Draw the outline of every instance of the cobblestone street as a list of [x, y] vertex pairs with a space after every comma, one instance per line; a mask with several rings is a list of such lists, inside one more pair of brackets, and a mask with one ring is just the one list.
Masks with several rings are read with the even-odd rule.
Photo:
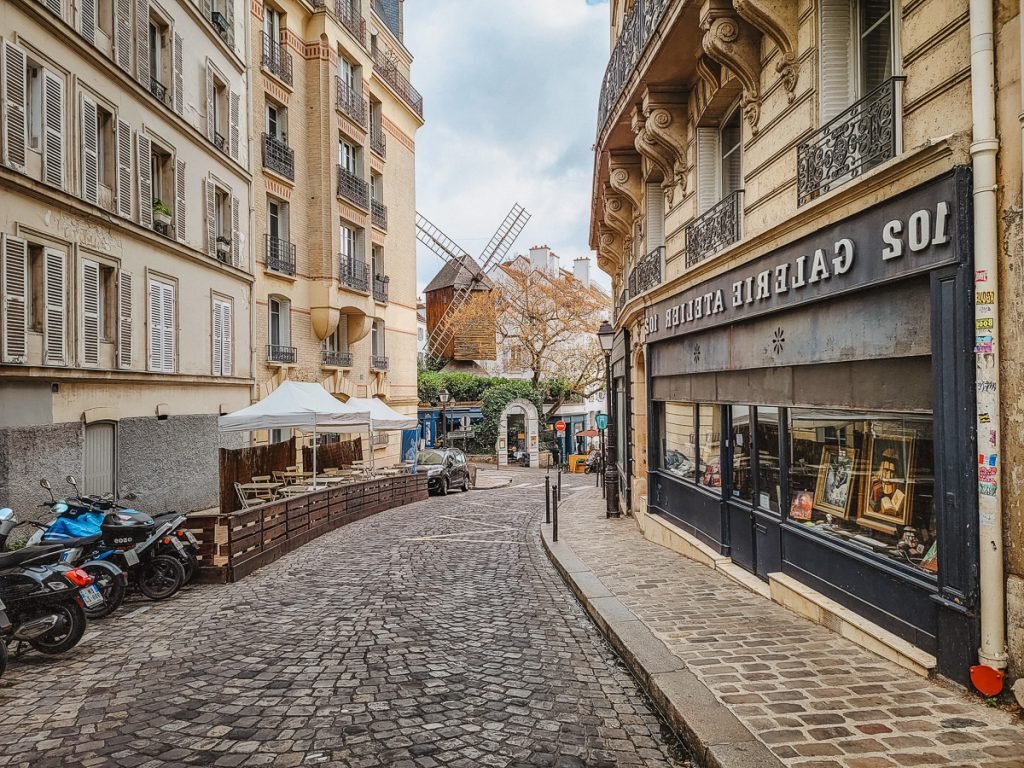
[[[64, 658], [44, 658], [33, 652], [12, 663], [0, 684], [0, 765], [38, 768], [84, 766], [244, 765], [427, 768], [434, 766], [686, 766], [667, 731], [548, 562], [539, 544], [538, 525], [543, 515], [543, 474], [520, 471], [509, 488], [452, 495], [390, 511], [333, 532], [235, 585], [193, 587], [166, 603], [131, 600], [111, 620], [91, 624], [84, 642]], [[592, 481], [581, 476], [571, 481], [582, 488]]]

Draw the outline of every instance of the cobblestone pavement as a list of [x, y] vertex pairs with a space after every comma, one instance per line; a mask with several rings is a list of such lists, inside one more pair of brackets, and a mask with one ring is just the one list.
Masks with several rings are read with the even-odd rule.
[[38, 768], [110, 766], [330, 766], [416, 768], [439, 766], [678, 766], [686, 764], [622, 666], [560, 580], [540, 548], [538, 530], [543, 514], [543, 474], [521, 471], [511, 488], [438, 498], [385, 513], [335, 531], [233, 585], [195, 587], [165, 603], [131, 601], [116, 618], [94, 624], [77, 650], [56, 660], [30, 654], [12, 663], [0, 684], [0, 765]]
[[644, 539], [632, 518], [606, 520], [600, 492], [592, 489], [578, 492], [560, 511], [560, 537], [621, 602], [676, 654], [738, 719], [786, 764], [803, 768], [894, 768], [898, 766], [956, 766], [964, 768], [1024, 768], [1024, 728], [1018, 720], [951, 686], [923, 679], [764, 598], [748, 592], [718, 572]]

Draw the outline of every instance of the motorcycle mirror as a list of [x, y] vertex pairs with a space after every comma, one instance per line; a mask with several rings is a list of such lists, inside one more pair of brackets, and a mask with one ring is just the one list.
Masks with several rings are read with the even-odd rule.
[[43, 478], [44, 479], [40, 479], [39, 483], [42, 488], [47, 490], [51, 490], [51, 487], [47, 479]]
[[77, 488], [77, 483], [76, 478], [72, 475], [68, 475], [65, 479], [67, 483]]

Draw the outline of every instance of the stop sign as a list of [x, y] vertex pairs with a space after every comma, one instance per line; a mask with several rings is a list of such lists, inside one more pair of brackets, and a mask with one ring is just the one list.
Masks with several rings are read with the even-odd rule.
[[560, 420], [555, 423], [555, 429], [559, 432], [565, 432], [566, 428], [565, 421]]

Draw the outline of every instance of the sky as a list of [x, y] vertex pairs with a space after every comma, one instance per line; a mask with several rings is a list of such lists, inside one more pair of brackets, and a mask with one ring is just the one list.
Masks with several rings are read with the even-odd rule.
[[[417, 133], [417, 210], [476, 258], [516, 201], [533, 216], [509, 255], [526, 252], [531, 245], [549, 245], [561, 258], [561, 266], [571, 269], [574, 257], [592, 258], [591, 273], [606, 289], [611, 281], [598, 270], [588, 240], [593, 154], [599, 88], [609, 54], [608, 0], [405, 0], [405, 44], [413, 54], [412, 83], [424, 96], [426, 125]], [[417, 284], [420, 292], [442, 266], [442, 260], [418, 243]]]

